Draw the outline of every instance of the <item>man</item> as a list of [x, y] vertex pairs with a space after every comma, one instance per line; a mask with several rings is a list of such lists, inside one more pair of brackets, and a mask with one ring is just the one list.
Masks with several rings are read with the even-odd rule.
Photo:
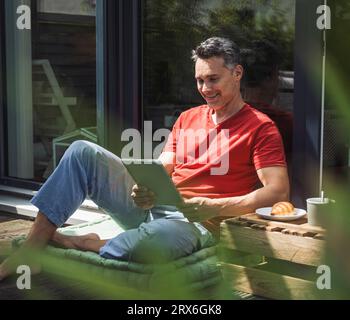
[[[41, 248], [50, 240], [64, 247], [97, 252], [103, 257], [145, 262], [164, 262], [184, 256], [214, 243], [214, 239], [208, 229], [217, 230], [218, 222], [226, 217], [244, 214], [289, 198], [289, 184], [281, 138], [273, 122], [266, 116], [247, 105], [242, 99], [240, 92], [240, 83], [244, 71], [240, 63], [240, 50], [232, 41], [221, 38], [209, 38], [194, 50], [195, 74], [198, 90], [208, 104], [183, 112], [177, 121], [160, 158], [184, 199], [184, 204], [176, 208], [168, 206], [154, 207], [155, 194], [143, 187], [135, 185], [118, 157], [98, 146], [88, 142], [80, 141], [73, 143], [66, 153], [55, 171], [32, 200], [33, 204], [39, 208], [39, 213], [25, 243], [21, 248], [22, 252], [29, 248]], [[124, 225], [127, 230], [109, 241], [101, 240], [94, 234], [76, 237], [59, 235], [56, 231], [80, 205], [87, 195], [101, 207]], [[182, 157], [178, 157], [179, 130], [203, 128], [210, 135], [213, 130], [217, 133], [213, 140], [209, 140], [208, 153], [212, 152], [212, 145], [221, 132], [228, 134], [225, 147], [220, 153], [228, 156], [228, 167], [224, 175], [214, 175], [212, 169], [217, 165], [217, 161], [202, 162], [203, 154], [196, 156], [195, 152], [200, 146], [198, 140], [187, 152], [180, 150]], [[12, 271], [11, 257], [0, 266], [0, 279], [5, 277]], [[259, 181], [262, 186], [256, 190]]]

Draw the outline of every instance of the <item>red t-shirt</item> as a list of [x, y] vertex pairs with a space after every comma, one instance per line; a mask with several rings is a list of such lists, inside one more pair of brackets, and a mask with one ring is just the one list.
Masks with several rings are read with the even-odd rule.
[[[208, 106], [204, 105], [183, 112], [176, 122], [163, 150], [177, 153], [177, 159], [172, 176], [172, 180], [183, 197], [188, 198], [199, 196], [213, 198], [233, 197], [247, 194], [253, 191], [259, 182], [256, 170], [266, 167], [277, 166], [286, 166], [282, 140], [278, 130], [272, 120], [265, 115], [246, 104], [239, 112], [218, 125], [214, 124], [211, 117], [212, 111]], [[228, 166], [225, 165], [228, 159]]]
[[239, 112], [217, 125], [212, 120], [212, 109], [204, 105], [187, 110], [180, 115], [175, 124], [163, 151], [176, 152], [177, 160], [172, 175], [172, 179], [177, 188], [184, 198], [200, 197], [221, 198], [245, 195], [255, 190], [259, 184], [259, 180], [256, 171], [262, 168], [274, 166], [286, 166], [283, 144], [280, 134], [273, 121], [267, 116], [246, 104]]

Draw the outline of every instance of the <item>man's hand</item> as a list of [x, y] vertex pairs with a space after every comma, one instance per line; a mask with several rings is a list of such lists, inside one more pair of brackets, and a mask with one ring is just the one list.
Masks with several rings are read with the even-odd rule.
[[220, 206], [215, 203], [215, 199], [213, 199], [202, 197], [196, 197], [189, 199], [184, 199], [184, 204], [176, 206], [184, 215], [190, 222], [198, 222], [205, 221], [211, 218], [218, 216], [220, 211]]
[[155, 194], [147, 188], [136, 184], [136, 185], [133, 186], [131, 196], [137, 206], [145, 210], [147, 210], [153, 208], [155, 204]]

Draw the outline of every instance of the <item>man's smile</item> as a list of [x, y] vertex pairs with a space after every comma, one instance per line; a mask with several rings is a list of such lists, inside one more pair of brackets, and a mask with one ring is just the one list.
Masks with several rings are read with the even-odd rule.
[[219, 95], [220, 94], [216, 94], [215, 95], [211, 95], [211, 96], [208, 95], [204, 95], [204, 98], [208, 100], [212, 100], [216, 99]]

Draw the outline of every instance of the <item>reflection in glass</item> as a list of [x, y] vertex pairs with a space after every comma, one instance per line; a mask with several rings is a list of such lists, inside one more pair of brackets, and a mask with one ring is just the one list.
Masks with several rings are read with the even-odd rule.
[[90, 139], [81, 134], [81, 128], [94, 128], [96, 124], [96, 50], [95, 11], [95, 2], [90, 0], [60, 1], [41, 0], [37, 2], [37, 10], [32, 34], [33, 60], [33, 105], [34, 127], [34, 153], [35, 179], [42, 180], [48, 177], [64, 152], [71, 142], [80, 138]]
[[[7, 151], [8, 173], [9, 177], [43, 182], [53, 171], [55, 162], [57, 163], [65, 150], [61, 143], [68, 143], [81, 137], [81, 133], [89, 132], [86, 139], [96, 141], [96, 45], [95, 10], [96, 4], [94, 0], [62, 0], [58, 1], [46, 0], [5, 0], [6, 16], [5, 28], [6, 32], [7, 108]], [[17, 30], [15, 22], [17, 18], [16, 8], [23, 4], [31, 7], [31, 30]], [[56, 148], [55, 139], [60, 143], [60, 148]], [[63, 139], [68, 133], [69, 139]]]
[[37, 0], [37, 8], [38, 12], [49, 13], [71, 14], [72, 15], [92, 15], [92, 16], [96, 15], [96, 0], [77, 0], [65, 1], [59, 0], [61, 1], [53, 0]]
[[295, 21], [295, 0], [281, 1], [257, 0], [253, 1], [219, 1], [215, 0], [197, 1], [173, 0], [146, 0], [144, 8], [144, 23], [143, 27], [144, 53], [144, 77], [143, 81], [144, 93], [144, 120], [153, 120], [153, 130], [160, 128], [171, 128], [179, 113], [187, 109], [204, 103], [197, 91], [194, 79], [194, 67], [190, 58], [192, 49], [196, 47], [201, 41], [213, 36], [227, 37], [235, 41], [242, 50], [246, 72], [242, 88], [243, 97], [255, 107], [268, 114], [282, 131], [286, 152], [290, 157], [292, 142], [292, 124], [294, 77], [293, 53]]

